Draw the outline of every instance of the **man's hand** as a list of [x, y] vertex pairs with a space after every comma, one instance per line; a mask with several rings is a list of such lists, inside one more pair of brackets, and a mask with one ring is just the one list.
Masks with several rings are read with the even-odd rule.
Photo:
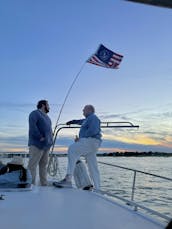
[[79, 141], [79, 137], [76, 135], [74, 140], [75, 142]]
[[68, 125], [72, 124], [72, 121], [68, 121], [67, 123], [66, 121], [66, 125]]
[[40, 139], [41, 142], [45, 140], [44, 136], [43, 138], [42, 136]]

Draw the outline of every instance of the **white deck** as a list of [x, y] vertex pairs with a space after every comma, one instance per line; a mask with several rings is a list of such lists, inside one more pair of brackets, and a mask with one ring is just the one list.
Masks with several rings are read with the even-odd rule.
[[76, 229], [147, 229], [162, 229], [163, 227], [148, 219], [126, 208], [107, 200], [99, 195], [92, 192], [73, 189], [60, 189], [53, 187], [34, 187], [32, 191], [18, 192], [4, 192], [0, 191], [0, 194], [5, 194], [5, 200], [0, 200], [0, 228], [5, 229]]

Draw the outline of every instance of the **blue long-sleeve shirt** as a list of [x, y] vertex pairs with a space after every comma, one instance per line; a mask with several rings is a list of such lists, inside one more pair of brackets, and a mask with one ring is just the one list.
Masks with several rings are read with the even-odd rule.
[[[51, 121], [47, 114], [45, 113], [44, 113], [38, 109], [33, 111], [32, 111], [29, 116], [29, 137], [28, 146], [34, 145], [40, 149], [46, 149], [50, 148], [53, 142], [52, 129]], [[42, 138], [44, 138], [43, 142], [39, 140]]]
[[100, 123], [101, 123], [98, 117], [94, 114], [89, 114], [91, 115], [88, 115], [85, 119], [75, 120], [70, 121], [70, 124], [77, 124], [81, 125], [81, 127], [79, 133], [79, 138], [86, 138], [90, 137], [95, 138], [101, 140], [101, 135], [102, 137], [101, 132]]

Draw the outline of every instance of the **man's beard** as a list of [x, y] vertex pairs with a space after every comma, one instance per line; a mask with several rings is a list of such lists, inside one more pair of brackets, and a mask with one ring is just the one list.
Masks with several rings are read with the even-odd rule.
[[49, 111], [49, 110], [46, 106], [45, 108], [45, 113], [48, 113]]

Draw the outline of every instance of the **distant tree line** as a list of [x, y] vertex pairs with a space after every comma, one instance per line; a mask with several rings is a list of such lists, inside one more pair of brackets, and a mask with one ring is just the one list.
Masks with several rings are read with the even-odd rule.
[[172, 156], [172, 153], [158, 152], [151, 152], [153, 151], [145, 152], [131, 152], [125, 151], [127, 152], [118, 152], [102, 153], [98, 153], [97, 156], [126, 156], [124, 157], [135, 156], [137, 157], [142, 156]]

